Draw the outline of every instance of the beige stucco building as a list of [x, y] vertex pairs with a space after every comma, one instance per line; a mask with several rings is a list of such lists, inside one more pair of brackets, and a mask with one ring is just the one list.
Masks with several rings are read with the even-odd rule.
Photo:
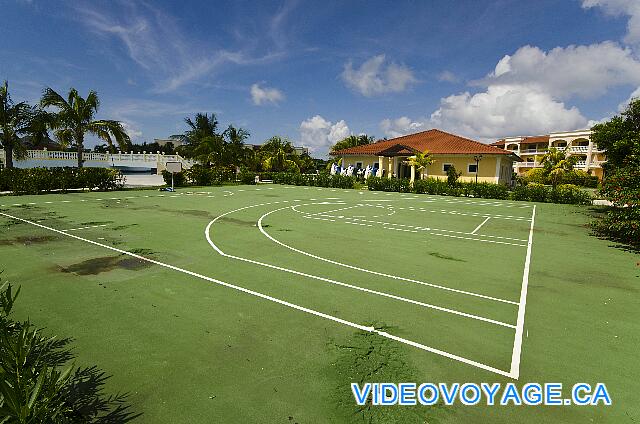
[[603, 170], [602, 166], [606, 161], [605, 152], [591, 141], [591, 129], [566, 132], [559, 132], [538, 136], [528, 136], [506, 137], [491, 145], [513, 152], [522, 158], [522, 162], [514, 162], [514, 171], [521, 175], [532, 169], [541, 167], [539, 162], [542, 156], [546, 153], [551, 146], [560, 149], [568, 149], [568, 153], [573, 156], [578, 156], [578, 161], [575, 166], [576, 169], [583, 170], [601, 179], [603, 178]]
[[[342, 159], [342, 166], [352, 165], [357, 168], [365, 168], [369, 166], [382, 170], [382, 177], [419, 178], [431, 177], [441, 179], [447, 179], [447, 169], [453, 165], [457, 171], [462, 173], [460, 181], [474, 181], [485, 182], [510, 184], [514, 163], [521, 160], [514, 152], [434, 129], [426, 131], [333, 152], [330, 154]], [[434, 160], [426, 169], [418, 170], [408, 164], [409, 160], [416, 152], [429, 153]]]

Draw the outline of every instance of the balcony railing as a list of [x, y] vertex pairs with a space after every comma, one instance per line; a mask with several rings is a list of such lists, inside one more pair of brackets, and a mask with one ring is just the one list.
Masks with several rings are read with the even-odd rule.
[[535, 167], [539, 166], [539, 164], [535, 162], [516, 162], [516, 166], [523, 167]]
[[544, 154], [548, 153], [548, 150], [544, 149], [543, 150], [533, 149], [521, 149], [520, 152], [520, 154]]
[[587, 146], [571, 146], [570, 151], [573, 152], [579, 152], [584, 153], [588, 152], [589, 147]]

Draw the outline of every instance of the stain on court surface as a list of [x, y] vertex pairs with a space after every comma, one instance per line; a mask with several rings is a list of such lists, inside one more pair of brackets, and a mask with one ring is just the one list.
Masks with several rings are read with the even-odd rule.
[[59, 267], [59, 271], [66, 273], [73, 273], [77, 275], [97, 275], [101, 273], [110, 271], [118, 268], [135, 271], [147, 268], [153, 265], [149, 262], [136, 258], [123, 255], [119, 255], [117, 256], [108, 256], [89, 259], [66, 267]]

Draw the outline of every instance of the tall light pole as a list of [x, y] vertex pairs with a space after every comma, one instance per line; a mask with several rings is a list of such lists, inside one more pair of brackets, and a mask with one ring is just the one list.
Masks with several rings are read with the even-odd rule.
[[479, 163], [483, 156], [481, 155], [476, 155], [475, 154], [474, 159], [476, 163], [475, 181], [476, 185], [478, 183], [478, 179]]

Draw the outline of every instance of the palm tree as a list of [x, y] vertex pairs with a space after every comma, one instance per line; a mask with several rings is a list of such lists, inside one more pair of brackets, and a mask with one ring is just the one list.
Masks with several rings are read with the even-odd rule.
[[[423, 152], [416, 151], [415, 155], [408, 158], [410, 166], [414, 166], [420, 171], [427, 169], [428, 165], [432, 164], [434, 161], [433, 157], [427, 151]], [[422, 179], [422, 172], [420, 172], [420, 179]]]
[[13, 157], [22, 158], [26, 155], [26, 149], [23, 143], [23, 137], [29, 136], [34, 145], [40, 144], [47, 136], [47, 130], [46, 126], [47, 114], [36, 107], [31, 107], [27, 102], [22, 102], [15, 104], [12, 100], [8, 88], [8, 82], [4, 80], [4, 84], [0, 88], [0, 144], [5, 151], [6, 163], [6, 168], [13, 168]]
[[374, 142], [374, 137], [365, 134], [357, 135], [351, 135], [339, 141], [331, 147], [331, 152], [337, 151], [352, 147], [357, 147], [357, 146], [370, 144]]
[[550, 147], [548, 152], [541, 157], [540, 164], [542, 165], [546, 175], [548, 175], [554, 188], [561, 182], [565, 174], [573, 169], [578, 160], [578, 156], [572, 156], [568, 154], [568, 148], [561, 150], [554, 147]]
[[189, 128], [184, 134], [186, 139], [186, 144], [180, 148], [180, 153], [187, 157], [196, 159], [205, 165], [218, 164], [223, 161], [224, 145], [223, 137], [218, 132], [218, 122], [215, 114], [197, 113], [193, 120], [189, 117], [185, 118], [185, 122]]
[[282, 138], [278, 136], [274, 136], [261, 146], [262, 165], [264, 169], [268, 171], [288, 171], [299, 172], [299, 168], [295, 162], [291, 158], [295, 155], [293, 147], [290, 141]]
[[238, 166], [244, 165], [247, 159], [247, 152], [248, 150], [243, 141], [249, 137], [250, 133], [246, 130], [229, 125], [229, 127], [225, 130], [223, 134], [225, 142], [225, 161], [227, 165]]
[[84, 138], [87, 133], [94, 135], [106, 142], [109, 146], [113, 145], [112, 136], [120, 148], [124, 149], [130, 143], [130, 139], [121, 122], [113, 120], [93, 120], [99, 108], [99, 99], [97, 93], [91, 89], [86, 98], [81, 97], [76, 89], [71, 88], [66, 99], [51, 88], [47, 88], [42, 92], [41, 107], [53, 107], [57, 109], [50, 124], [58, 141], [64, 146], [73, 145], [77, 148], [78, 167], [83, 167]]

